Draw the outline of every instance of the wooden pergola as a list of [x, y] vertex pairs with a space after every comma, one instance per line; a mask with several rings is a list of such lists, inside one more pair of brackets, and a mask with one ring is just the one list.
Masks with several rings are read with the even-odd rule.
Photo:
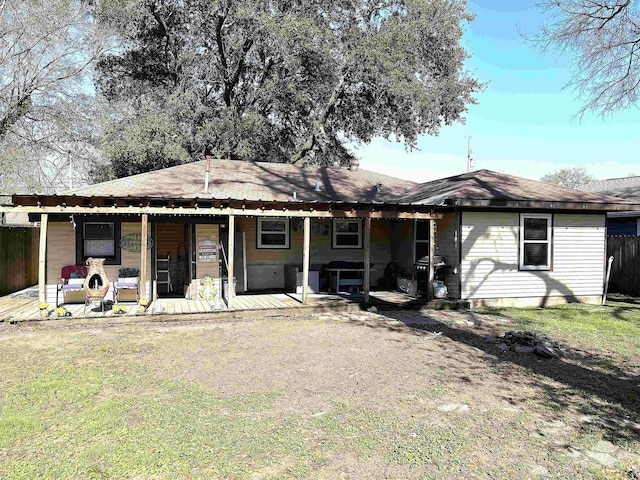
[[[310, 244], [310, 226], [312, 218], [360, 218], [364, 220], [363, 237], [363, 285], [365, 302], [369, 302], [370, 284], [370, 259], [371, 223], [373, 219], [427, 220], [430, 224], [429, 253], [429, 286], [434, 280], [433, 260], [435, 241], [435, 220], [442, 218], [442, 214], [433, 211], [433, 206], [374, 203], [370, 204], [352, 203], [276, 202], [196, 199], [174, 199], [127, 197], [91, 197], [47, 195], [13, 195], [13, 205], [0, 207], [0, 212], [27, 213], [40, 216], [39, 270], [39, 297], [41, 302], [45, 302], [47, 231], [49, 215], [88, 215], [92, 214], [107, 215], [139, 215], [141, 219], [141, 285], [145, 285], [144, 291], [146, 296], [146, 284], [149, 274], [147, 270], [147, 248], [149, 216], [227, 216], [230, 233], [234, 231], [236, 216], [303, 218], [303, 280], [302, 303], [307, 303], [309, 292]], [[234, 235], [229, 235], [228, 246], [228, 276], [231, 286], [234, 276]], [[231, 287], [227, 300], [228, 306], [232, 308], [234, 292]]]

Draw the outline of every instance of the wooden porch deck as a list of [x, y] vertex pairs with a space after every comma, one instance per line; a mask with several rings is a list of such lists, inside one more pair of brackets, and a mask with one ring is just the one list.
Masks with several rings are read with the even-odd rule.
[[[229, 309], [224, 304], [216, 306], [201, 300], [189, 300], [181, 298], [162, 298], [155, 301], [145, 310], [141, 310], [137, 304], [132, 302], [123, 302], [119, 304], [127, 309], [126, 313], [118, 314], [113, 311], [111, 302], [106, 302], [104, 312], [99, 308], [86, 307], [82, 304], [62, 304], [71, 314], [70, 318], [103, 318], [124, 316], [200, 314], [232, 313], [250, 311], [289, 311], [296, 310], [314, 312], [333, 310], [359, 310], [364, 300], [363, 294], [310, 294], [306, 305], [301, 303], [301, 295], [282, 293], [271, 294], [252, 294], [238, 295], [234, 300], [233, 308]], [[0, 298], [0, 321], [13, 322], [59, 317], [54, 312], [55, 305], [50, 304], [44, 317], [38, 307], [38, 287], [32, 287]], [[395, 308], [408, 307], [415, 304], [416, 299], [400, 292], [384, 292], [371, 292], [370, 299], [372, 304], [385, 305]]]

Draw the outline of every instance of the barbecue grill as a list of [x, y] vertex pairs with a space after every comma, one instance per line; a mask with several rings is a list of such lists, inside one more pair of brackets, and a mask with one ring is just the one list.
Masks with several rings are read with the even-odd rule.
[[[414, 269], [421, 272], [425, 271], [429, 272], [429, 256], [425, 256], [418, 259], [414, 265]], [[437, 271], [442, 268], [446, 266], [443, 256], [434, 255], [434, 271]]]
[[[419, 257], [413, 267], [414, 273], [414, 277], [417, 282], [417, 291], [424, 293], [430, 288], [428, 275], [429, 269], [429, 256]], [[444, 280], [444, 268], [448, 267], [443, 256], [438, 255], [434, 255], [434, 280]]]

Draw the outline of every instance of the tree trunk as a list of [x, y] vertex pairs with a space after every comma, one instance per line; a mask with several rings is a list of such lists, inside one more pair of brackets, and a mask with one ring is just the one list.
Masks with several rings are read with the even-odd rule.
[[344, 93], [346, 78], [345, 69], [343, 68], [337, 85], [335, 87], [329, 100], [312, 125], [312, 131], [305, 142], [290, 158], [289, 163], [295, 164], [303, 160], [307, 153], [318, 146], [318, 136], [326, 137], [325, 128], [326, 123], [329, 117], [339, 106]]

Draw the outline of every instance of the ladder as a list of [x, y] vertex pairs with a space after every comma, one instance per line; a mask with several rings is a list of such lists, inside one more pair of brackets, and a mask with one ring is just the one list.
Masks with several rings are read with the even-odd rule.
[[169, 252], [166, 257], [158, 257], [156, 260], [156, 281], [158, 286], [163, 285], [167, 285], [167, 294], [173, 291], [171, 280], [170, 269], [171, 259], [171, 255]]

